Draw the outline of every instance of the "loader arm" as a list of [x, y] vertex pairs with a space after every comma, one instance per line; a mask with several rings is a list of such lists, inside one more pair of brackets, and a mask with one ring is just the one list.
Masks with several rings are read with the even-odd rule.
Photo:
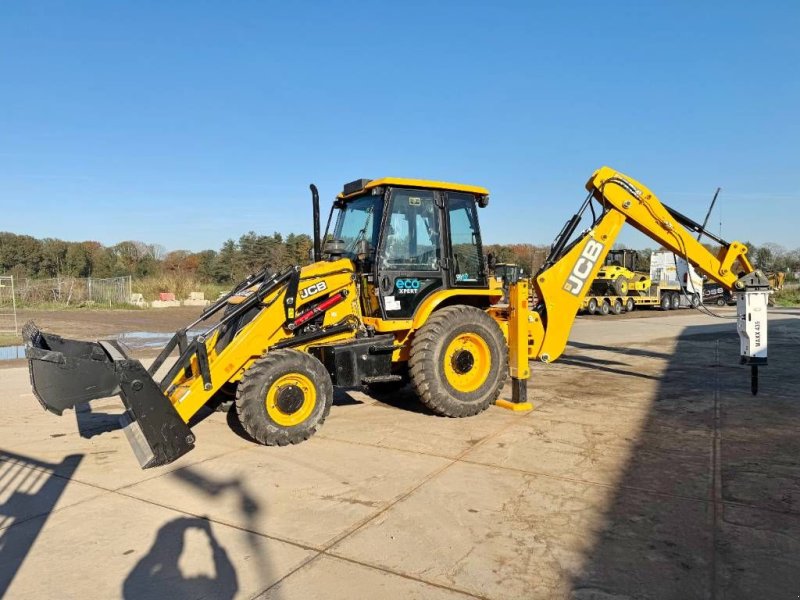
[[[580, 209], [566, 224], [552, 245], [550, 254], [532, 282], [539, 302], [532, 312], [527, 309], [527, 283], [512, 285], [509, 294], [509, 356], [515, 401], [524, 401], [523, 385], [517, 381], [529, 377], [528, 359], [553, 362], [564, 352], [577, 312], [626, 221], [654, 241], [684, 258], [704, 274], [728, 288], [738, 292], [739, 331], [742, 338], [742, 359], [749, 364], [766, 364], [766, 304], [768, 284], [765, 277], [754, 269], [747, 257], [747, 247], [739, 242], [727, 242], [704, 230], [702, 226], [665, 205], [643, 184], [608, 167], [602, 167], [593, 174], [586, 185], [589, 194]], [[722, 246], [715, 255], [693, 237], [692, 232], [705, 234]], [[587, 209], [593, 217], [590, 227], [572, 239]], [[735, 270], [737, 263], [742, 272]]]

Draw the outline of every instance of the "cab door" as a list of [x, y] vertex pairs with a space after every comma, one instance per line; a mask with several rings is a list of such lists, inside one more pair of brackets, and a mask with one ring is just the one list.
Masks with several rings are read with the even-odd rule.
[[457, 288], [484, 288], [488, 287], [486, 267], [484, 260], [475, 198], [472, 194], [456, 192], [447, 192], [445, 206], [446, 222], [451, 242], [448, 251], [448, 260], [449, 286]]
[[443, 243], [441, 207], [443, 196], [434, 190], [406, 188], [391, 188], [384, 216], [381, 241], [378, 249], [376, 265], [380, 306], [385, 319], [409, 319], [423, 300], [432, 293], [447, 284], [443, 269], [443, 256], [446, 251]]

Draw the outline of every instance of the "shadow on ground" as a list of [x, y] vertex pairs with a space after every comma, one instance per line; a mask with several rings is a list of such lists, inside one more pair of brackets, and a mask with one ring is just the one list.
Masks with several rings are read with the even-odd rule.
[[[770, 365], [761, 370], [761, 395], [750, 395], [749, 369], [738, 365], [739, 341], [729, 323], [715, 327], [689, 327], [680, 335], [673, 353], [571, 344], [604, 356], [601, 361], [582, 361], [587, 369], [602, 369], [632, 353], [658, 358], [666, 356], [669, 360], [629, 460], [617, 484], [603, 524], [585, 556], [582, 569], [572, 579], [573, 598], [795, 598], [800, 591], [800, 381], [797, 370], [800, 347], [800, 319], [783, 319], [770, 322]], [[624, 392], [618, 402], [624, 404]]]
[[[14, 578], [37, 539], [84, 455], [71, 455], [64, 458], [61, 463], [49, 463], [0, 449], [0, 528], [0, 598], [4, 598]], [[20, 527], [22, 522], [29, 522], [28, 526]], [[58, 469], [60, 476], [54, 474]]]
[[[180, 517], [170, 521], [161, 527], [156, 534], [152, 547], [128, 575], [123, 585], [122, 596], [129, 600], [147, 598], [211, 598], [225, 600], [235, 597], [240, 587], [236, 565], [247, 561], [248, 569], [255, 570], [263, 580], [269, 580], [271, 568], [263, 550], [263, 538], [255, 533], [255, 524], [261, 513], [262, 509], [241, 480], [234, 477], [222, 480], [209, 478], [190, 466], [169, 474], [186, 485], [186, 494], [199, 494], [210, 504], [234, 497], [238, 513], [244, 517], [244, 529], [250, 552], [245, 556], [231, 556], [214, 535], [211, 522], [207, 518], [194, 516]], [[185, 539], [190, 530], [199, 533], [210, 547], [213, 566], [213, 574], [186, 575], [179, 565], [181, 555], [192, 550], [186, 548]]]

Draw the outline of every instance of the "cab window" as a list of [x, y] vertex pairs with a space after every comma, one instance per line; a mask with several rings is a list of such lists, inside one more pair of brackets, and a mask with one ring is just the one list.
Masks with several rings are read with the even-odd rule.
[[453, 266], [452, 270], [455, 285], [483, 284], [485, 280], [482, 257], [482, 251], [477, 216], [477, 209], [474, 196], [470, 194], [449, 192], [447, 206], [450, 234], [452, 242]]
[[432, 191], [394, 188], [391, 193], [391, 204], [387, 218], [386, 228], [380, 260], [380, 268], [388, 270], [419, 271], [434, 271], [439, 269], [440, 262], [439, 237], [439, 218]]

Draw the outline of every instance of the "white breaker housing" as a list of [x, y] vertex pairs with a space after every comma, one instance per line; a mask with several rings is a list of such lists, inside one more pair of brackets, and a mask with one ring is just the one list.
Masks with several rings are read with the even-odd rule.
[[767, 365], [768, 342], [767, 333], [768, 313], [769, 283], [765, 276], [759, 271], [755, 271], [737, 281], [736, 297], [737, 301], [737, 328], [740, 338], [740, 351], [742, 364], [757, 365]]

